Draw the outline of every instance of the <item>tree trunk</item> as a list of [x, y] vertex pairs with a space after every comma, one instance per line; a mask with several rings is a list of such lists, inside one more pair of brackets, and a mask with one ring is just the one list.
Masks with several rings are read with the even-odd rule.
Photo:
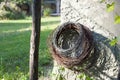
[[38, 56], [39, 52], [39, 48], [40, 36], [40, 27], [41, 23], [40, 25], [41, 19], [40, 20], [41, 16], [41, 12], [40, 14], [41, 10], [41, 0], [33, 0], [32, 9], [32, 19], [33, 17], [32, 22], [32, 31], [31, 35], [30, 50], [30, 65], [29, 63], [30, 67], [30, 80], [38, 80], [38, 60], [39, 54]]

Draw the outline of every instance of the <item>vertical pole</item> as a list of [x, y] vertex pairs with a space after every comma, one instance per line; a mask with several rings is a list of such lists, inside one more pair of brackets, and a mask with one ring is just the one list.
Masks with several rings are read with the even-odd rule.
[[32, 0], [32, 31], [31, 35], [30, 48], [30, 60], [29, 67], [30, 65], [29, 69], [30, 75], [30, 80], [38, 80], [38, 58], [39, 54], [38, 56], [39, 52], [39, 48], [40, 36], [40, 32], [41, 18], [41, 0]]
[[59, 14], [60, 12], [60, 0], [56, 0], [56, 13]]

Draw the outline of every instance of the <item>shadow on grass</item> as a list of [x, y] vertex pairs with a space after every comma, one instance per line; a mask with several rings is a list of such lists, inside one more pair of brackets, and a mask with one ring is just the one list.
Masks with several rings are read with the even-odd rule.
[[27, 28], [31, 26], [31, 23], [0, 23], [0, 33], [6, 31], [12, 31], [24, 28]]
[[[1, 37], [2, 37], [1, 42], [0, 49], [3, 51], [0, 51], [0, 80], [4, 78], [6, 80], [20, 80], [18, 79], [22, 80], [23, 79], [28, 80], [29, 76], [28, 73], [29, 75], [29, 49], [30, 45], [29, 47], [30, 41], [30, 31], [25, 31], [23, 32], [16, 32], [4, 35], [4, 36], [0, 36]], [[52, 30], [47, 30], [47, 29], [43, 31], [41, 31], [40, 47], [39, 56], [39, 77], [41, 76], [45, 76], [49, 77], [50, 75], [50, 73], [52, 69], [53, 65], [51, 54], [49, 52], [47, 45], [47, 39]], [[6, 44], [6, 48], [5, 46]], [[5, 44], [2, 44], [3, 43]]]
[[[16, 30], [29, 27], [33, 24], [30, 22], [16, 22], [14, 23], [6, 22], [4, 23], [0, 23], [0, 32], [14, 30]], [[57, 24], [61, 21], [57, 20], [59, 21], [50, 21], [46, 22], [48, 21], [44, 22], [41, 22], [42, 27], [43, 26], [46, 26], [56, 24]]]
[[54, 21], [42, 22], [41, 26], [42, 25], [43, 26], [55, 24], [60, 23], [59, 19], [58, 21]]

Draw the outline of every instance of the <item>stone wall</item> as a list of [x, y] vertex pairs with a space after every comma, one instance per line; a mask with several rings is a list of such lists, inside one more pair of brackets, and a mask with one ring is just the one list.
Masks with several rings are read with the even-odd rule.
[[[87, 74], [94, 78], [94, 80], [120, 80], [120, 79], [118, 79], [119, 68], [120, 60], [120, 49], [119, 44], [120, 46], [120, 40], [119, 43], [114, 46], [110, 46], [109, 41], [110, 43], [109, 39], [115, 38], [116, 36], [120, 36], [120, 24], [114, 24], [114, 18], [115, 14], [116, 14], [120, 15], [120, 0], [105, 0], [105, 2], [101, 3], [100, 4], [100, 0], [61, 0], [61, 23], [68, 22], [75, 22], [83, 24], [83, 25], [88, 27], [93, 33], [94, 41], [95, 41], [95, 45], [97, 49], [97, 51], [95, 54], [95, 62], [92, 67], [84, 71]], [[56, 74], [53, 78], [52, 80], [57, 80], [55, 79], [59, 76], [57, 74], [60, 74], [64, 77], [65, 80], [83, 80], [78, 78], [77, 79], [78, 74], [82, 73], [80, 72], [76, 72], [72, 70], [65, 68], [65, 70], [63, 71], [59, 71], [61, 65], [57, 64], [56, 60], [54, 63], [53, 74]], [[115, 1], [115, 10], [111, 12], [108, 13], [106, 10], [106, 4], [111, 3], [113, 3], [111, 2]], [[87, 79], [82, 79], [85, 80]]]
[[[107, 2], [101, 3], [99, 2], [102, 0], [62, 0], [61, 3], [61, 21], [64, 22], [70, 21], [74, 22], [78, 22], [82, 24], [87, 26], [92, 29], [101, 27], [105, 29], [110, 32], [110, 33], [116, 35], [114, 36], [119, 36], [120, 34], [120, 27], [119, 29], [120, 25], [118, 24], [114, 24], [114, 18], [115, 14], [116, 14], [120, 15], [120, 0], [105, 0]], [[108, 13], [106, 10], [106, 4], [110, 4], [114, 1], [115, 1], [115, 10], [111, 12]]]

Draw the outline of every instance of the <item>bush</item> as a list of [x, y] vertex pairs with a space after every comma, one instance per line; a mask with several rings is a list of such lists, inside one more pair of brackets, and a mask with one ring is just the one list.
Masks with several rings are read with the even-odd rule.
[[45, 16], [50, 16], [51, 12], [51, 9], [49, 8], [45, 8], [43, 14]]
[[1, 2], [0, 11], [0, 20], [3, 19], [21, 19], [25, 18], [25, 13], [20, 10], [20, 8], [18, 8], [15, 4], [11, 3], [6, 4], [2, 3]]
[[0, 10], [0, 14], [1, 12], [0, 16], [0, 20], [7, 19], [21, 19], [25, 18], [25, 14], [21, 12], [22, 13], [18, 12], [13, 12]]

